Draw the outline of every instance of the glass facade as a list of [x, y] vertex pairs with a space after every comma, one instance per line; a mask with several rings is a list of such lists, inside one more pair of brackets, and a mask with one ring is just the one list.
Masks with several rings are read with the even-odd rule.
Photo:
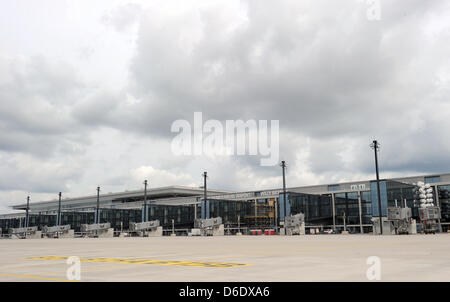
[[449, 223], [450, 221], [450, 185], [445, 185], [441, 186], [438, 186], [439, 206], [440, 204], [441, 212], [441, 222], [445, 223]]
[[[173, 218], [175, 226], [188, 228], [193, 226], [194, 216], [194, 205], [182, 205], [178, 206], [166, 205], [147, 205], [149, 216], [149, 220], [159, 220], [162, 227], [171, 227]], [[100, 223], [104, 223], [109, 222], [114, 230], [128, 230], [130, 222], [142, 222], [142, 209], [119, 209], [103, 208], [99, 209], [100, 215]], [[68, 223], [75, 232], [81, 232], [81, 224], [93, 224], [95, 221], [96, 210], [66, 212], [61, 212], [61, 224], [66, 226]], [[29, 226], [37, 226], [40, 231], [45, 226], [52, 226], [56, 225], [56, 214], [30, 214], [29, 219]], [[24, 218], [16, 218], [12, 219], [0, 219], [0, 228], [2, 228], [3, 233], [7, 233], [9, 228], [17, 228], [24, 225]]]
[[[301, 193], [289, 192], [287, 194], [287, 199], [288, 201], [286, 206], [287, 210], [287, 215], [294, 215], [300, 213], [305, 214], [305, 224], [332, 224], [332, 203], [331, 196], [325, 195], [314, 195]], [[283, 195], [284, 194], [280, 194], [280, 214], [284, 214], [283, 207], [284, 209]], [[280, 219], [284, 220], [284, 215], [280, 215]]]
[[424, 180], [425, 183], [439, 183], [440, 181], [440, 176], [431, 176], [429, 177], [425, 177]]
[[340, 185], [336, 184], [338, 185], [329, 185], [328, 187], [328, 191], [336, 191], [340, 190]]
[[[380, 190], [382, 213], [383, 216], [387, 216], [387, 207], [391, 207], [398, 206], [404, 207], [406, 200], [406, 205], [412, 209], [412, 213], [413, 217], [417, 217], [418, 215], [417, 205], [414, 201], [414, 196], [413, 192], [414, 186], [412, 185], [394, 181], [386, 180], [380, 180]], [[376, 181], [371, 181], [371, 189], [372, 211], [373, 216], [378, 217], [379, 215], [378, 197], [377, 190], [377, 185]]]
[[342, 224], [343, 215], [345, 212], [346, 222], [348, 224], [360, 224], [359, 215], [359, 209], [358, 192], [349, 192], [347, 193], [339, 193], [335, 194], [335, 203], [336, 215], [338, 219], [336, 224]]
[[[8, 233], [8, 229], [11, 228], [18, 228], [23, 226], [24, 220], [23, 218], [12, 218], [8, 219], [0, 219], [0, 229], [2, 229], [2, 233]], [[31, 224], [30, 226], [32, 226]]]
[[[148, 220], [159, 220], [162, 226], [166, 228], [172, 226], [172, 219], [177, 228], [193, 228], [194, 217], [203, 218], [206, 210], [206, 218], [215, 217], [221, 217], [224, 224], [229, 225], [237, 224], [239, 216], [241, 225], [262, 226], [275, 225], [275, 212], [280, 222], [284, 220], [285, 211], [284, 204], [284, 194], [277, 191], [278, 197], [266, 198], [260, 195], [252, 200], [240, 200], [210, 199], [205, 202], [198, 197], [199, 205], [176, 205], [147, 204]], [[309, 194], [292, 192], [287, 192], [286, 214], [291, 215], [299, 213], [305, 214], [306, 225], [323, 225], [332, 226], [334, 221], [336, 225], [342, 225], [344, 212], [347, 225], [371, 224], [371, 216], [378, 216], [378, 194], [376, 181], [370, 181], [370, 191], [330, 192], [326, 195]], [[414, 200], [413, 185], [389, 180], [380, 180], [380, 193], [382, 208], [382, 215], [386, 216], [388, 207], [397, 206], [406, 206], [411, 208], [414, 219], [418, 220], [418, 202]], [[130, 222], [141, 222], [145, 209], [135, 208], [131, 209], [103, 208], [100, 212], [100, 223], [109, 222], [115, 230], [128, 230]], [[70, 224], [75, 231], [79, 232], [82, 224], [92, 224], [95, 220], [95, 207], [72, 210], [66, 209], [61, 216], [61, 225]], [[443, 230], [446, 231], [448, 227], [445, 223], [450, 223], [450, 185], [438, 185], [438, 194], [442, 218], [440, 222], [444, 223]], [[32, 213], [29, 217], [29, 226], [37, 226], [40, 230], [44, 226], [53, 226], [57, 223], [55, 211], [50, 212]], [[0, 219], [0, 227], [5, 235], [10, 228], [23, 227], [25, 218]], [[441, 180], [439, 176], [424, 177], [427, 183], [435, 183]], [[327, 187], [331, 191], [339, 190], [339, 185], [331, 185]], [[333, 214], [332, 195], [334, 193], [335, 209], [335, 218]], [[354, 185], [356, 189], [361, 190], [363, 185]], [[361, 202], [361, 219], [360, 217], [359, 198]], [[355, 232], [359, 232], [360, 227], [354, 227]], [[368, 231], [369, 227], [363, 230]]]
[[[285, 216], [285, 204], [284, 199], [285, 201], [284, 194], [285, 193], [280, 193], [279, 196], [279, 201], [278, 206], [279, 210], [278, 211], [280, 220], [283, 221]], [[286, 209], [287, 215], [290, 215], [291, 211], [290, 210], [290, 203], [288, 202], [286, 202]], [[289, 192], [286, 192], [286, 199], [289, 200]]]
[[386, 184], [387, 184], [386, 188], [387, 196], [387, 203], [388, 207], [393, 207], [395, 206], [404, 207], [406, 202], [406, 206], [412, 209], [412, 214], [413, 218], [418, 218], [418, 203], [414, 201], [414, 191], [413, 193], [414, 186], [408, 184], [392, 181], [387, 181]]
[[372, 209], [371, 192], [369, 191], [364, 191], [362, 192], [361, 193], [361, 201], [362, 219], [362, 223], [365, 224], [371, 224], [372, 213]]
[[[159, 220], [161, 225], [164, 227], [172, 227], [172, 220], [174, 220], [174, 225], [178, 227], [192, 227], [194, 219], [194, 205], [181, 205], [177, 206], [169, 205], [153, 205], [149, 204], [151, 205], [147, 205], [148, 209], [148, 220]], [[140, 210], [139, 211], [139, 215], [134, 218], [137, 219], [133, 222], [138, 222], [142, 221]]]
[[[240, 218], [240, 222], [243, 223], [246, 216], [253, 216], [255, 212], [254, 209], [254, 202], [250, 201], [226, 200], [211, 199], [207, 201], [207, 217], [211, 218], [214, 217], [221, 217], [224, 224], [238, 224], [238, 215]], [[202, 217], [200, 214], [196, 217]]]
[[[64, 225], [70, 224], [72, 229], [79, 233], [82, 224], [89, 224], [94, 223], [94, 216], [95, 216], [93, 212], [61, 212], [61, 224]], [[29, 214], [29, 227], [37, 226], [40, 231], [45, 226], [55, 226], [57, 214]], [[0, 219], [0, 226], [3, 230], [3, 233], [7, 233], [9, 228], [16, 228], [24, 226], [24, 218], [16, 218], [12, 219]]]
[[130, 222], [137, 222], [141, 221], [141, 210], [133, 209], [122, 210], [120, 209], [100, 209], [100, 219], [99, 223], [105, 223], [109, 222], [112, 228], [116, 230], [122, 230], [120, 229], [128, 230]]
[[[379, 214], [378, 194], [377, 187], [377, 182], [373, 180], [370, 184], [370, 188], [372, 205], [372, 215], [378, 218]], [[386, 181], [384, 180], [380, 180], [380, 196], [381, 206], [382, 216], [387, 216], [387, 196]]]
[[[352, 227], [348, 227], [348, 230], [359, 233], [361, 230], [360, 224], [366, 225], [368, 224], [372, 224], [371, 220], [372, 216], [372, 208], [371, 191], [363, 191], [357, 192], [351, 191], [353, 192], [335, 193], [335, 205], [336, 215], [335, 220], [337, 225], [343, 225], [343, 213], [345, 213], [346, 225], [353, 225]], [[363, 226], [363, 232], [367, 232], [371, 231], [371, 226]], [[360, 217], [360, 212], [359, 197], [361, 200], [361, 220]]]

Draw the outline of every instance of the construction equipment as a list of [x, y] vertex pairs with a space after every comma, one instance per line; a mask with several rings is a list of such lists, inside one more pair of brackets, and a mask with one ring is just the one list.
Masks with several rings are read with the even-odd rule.
[[420, 219], [422, 226], [421, 232], [427, 234], [431, 233], [435, 234], [437, 227], [437, 223], [441, 218], [440, 208], [435, 205], [435, 201], [434, 197], [433, 188], [430, 184], [427, 184], [423, 182], [417, 182], [416, 187], [414, 190], [415, 194], [415, 198], [420, 202], [420, 206], [418, 210]]
[[440, 208], [435, 206], [430, 206], [426, 207], [422, 207], [418, 209], [420, 219], [422, 223], [422, 233], [428, 234], [430, 233], [435, 234], [436, 232], [436, 225], [437, 225], [436, 221], [441, 218]]
[[194, 229], [191, 230], [191, 234], [198, 234], [198, 233], [200, 229], [200, 235], [203, 236], [223, 236], [224, 234], [224, 226], [222, 223], [222, 218], [220, 217], [215, 217], [217, 218], [203, 219], [196, 219], [194, 222]]
[[58, 226], [54, 226], [50, 227], [46, 226], [43, 227], [43, 235], [48, 238], [74, 238], [74, 230], [70, 228], [72, 227], [69, 225], [62, 225]]
[[153, 221], [149, 221], [137, 223], [133, 222], [130, 223], [130, 230], [131, 232], [135, 232], [141, 237], [149, 237], [162, 236], [163, 229], [160, 225], [160, 221], [159, 220], [155, 220]]
[[403, 208], [399, 207], [387, 207], [387, 219], [390, 223], [390, 229], [396, 234], [417, 234], [416, 221], [412, 217], [412, 213], [411, 208], [407, 207]]
[[114, 235], [114, 229], [112, 228], [111, 227], [110, 223], [103, 223], [99, 224], [85, 224], [81, 225], [81, 230], [87, 237], [102, 238], [112, 238]]
[[288, 216], [285, 217], [284, 224], [285, 235], [289, 236], [296, 235], [305, 235], [305, 228], [304, 215], [303, 213], [299, 213], [299, 214]]
[[9, 229], [10, 238], [13, 239], [40, 239], [42, 236], [42, 232], [38, 230], [38, 226], [33, 226], [35, 227], [31, 227], [13, 228]]

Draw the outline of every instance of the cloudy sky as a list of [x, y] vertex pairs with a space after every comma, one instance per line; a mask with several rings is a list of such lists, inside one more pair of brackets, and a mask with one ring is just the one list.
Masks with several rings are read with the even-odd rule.
[[[33, 201], [54, 199], [61, 190], [66, 198], [94, 193], [99, 184], [104, 192], [138, 189], [146, 177], [152, 186], [178, 185], [201, 186], [203, 171], [209, 171], [209, 187], [233, 190], [246, 190], [281, 187], [280, 167], [261, 167], [259, 156], [173, 156], [171, 125], [177, 119], [193, 120], [194, 112], [202, 112], [204, 120], [280, 120], [280, 159], [288, 163], [288, 186], [296, 186], [373, 178], [373, 153], [368, 144], [376, 137], [381, 143], [380, 161], [381, 177], [387, 177], [431, 173], [450, 172], [450, 2], [445, 0], [380, 0], [233, 1], [229, 0], [188, 1], [56, 0], [0, 0], [0, 212], [8, 212], [10, 205], [23, 202], [30, 193]], [[369, 18], [377, 2], [381, 8], [379, 18]]]

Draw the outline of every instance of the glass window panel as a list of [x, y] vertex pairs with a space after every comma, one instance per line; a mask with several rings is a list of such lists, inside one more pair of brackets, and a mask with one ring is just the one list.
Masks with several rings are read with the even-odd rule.
[[336, 191], [340, 190], [340, 185], [338, 184], [334, 185], [329, 185], [328, 187], [328, 191]]
[[424, 179], [425, 183], [439, 183], [440, 181], [440, 176], [431, 176], [429, 177], [425, 177]]

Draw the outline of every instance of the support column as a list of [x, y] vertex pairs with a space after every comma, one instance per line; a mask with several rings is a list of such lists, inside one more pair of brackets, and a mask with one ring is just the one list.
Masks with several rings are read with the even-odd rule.
[[286, 186], [285, 173], [286, 165], [285, 161], [282, 161], [281, 164], [282, 169], [283, 183], [283, 190], [284, 212], [284, 216], [283, 221], [285, 221], [285, 217], [287, 216], [287, 201], [286, 190]]
[[29, 206], [30, 198], [28, 195], [27, 200], [26, 214], [25, 223], [25, 227], [29, 227]]
[[332, 206], [333, 222], [333, 229], [335, 232], [336, 228], [336, 217], [335, 200], [335, 194], [333, 193], [331, 193], [332, 199]]
[[61, 202], [62, 194], [60, 191], [58, 195], [59, 196], [58, 207], [57, 221], [56, 225], [59, 226], [61, 225]]
[[[440, 212], [441, 212], [440, 202], [439, 197], [438, 186], [436, 185], [434, 186], [435, 190], [435, 194], [436, 204], [439, 208]], [[442, 230], [441, 219], [438, 219], [438, 224], [439, 232], [442, 233]]]
[[203, 174], [204, 180], [204, 197], [205, 207], [204, 218], [207, 219], [208, 217], [207, 212], [206, 214], [207, 202], [207, 179], [206, 181], [207, 177], [207, 173], [206, 170]]
[[194, 206], [194, 221], [197, 220], [197, 203], [195, 203]]
[[275, 223], [275, 229], [277, 232], [278, 224], [278, 202], [277, 198], [275, 198], [274, 203], [274, 207]]
[[363, 233], [362, 218], [362, 206], [361, 202], [362, 204], [361, 197], [361, 191], [358, 191], [358, 198], [359, 214], [360, 227], [360, 231], [361, 235]]
[[144, 211], [143, 222], [147, 222], [148, 221], [147, 208], [147, 185], [148, 183], [146, 179], [144, 182]]
[[97, 187], [97, 197], [96, 212], [96, 222], [94, 223], [98, 224], [100, 223], [99, 210], [99, 199], [100, 187]]

